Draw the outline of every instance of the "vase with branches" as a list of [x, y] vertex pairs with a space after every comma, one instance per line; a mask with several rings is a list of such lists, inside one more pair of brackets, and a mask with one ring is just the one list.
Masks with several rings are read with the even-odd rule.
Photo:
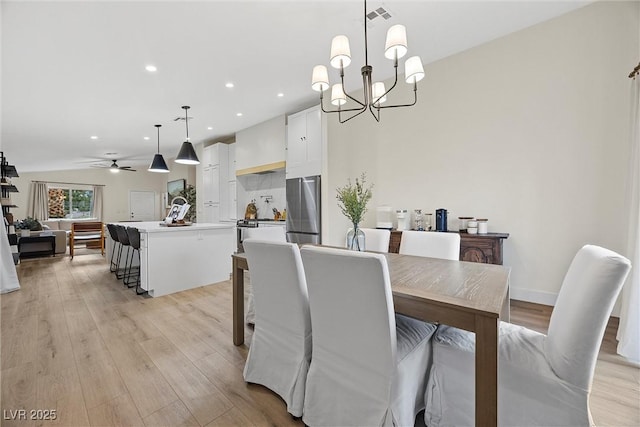
[[346, 186], [338, 188], [336, 197], [338, 201], [338, 205], [342, 212], [352, 223], [354, 227], [347, 233], [347, 246], [349, 249], [363, 251], [365, 250], [365, 239], [364, 232], [359, 228], [359, 224], [367, 211], [367, 204], [371, 198], [373, 185], [366, 186], [366, 174], [362, 173], [359, 179], [355, 178], [355, 185], [349, 178]]

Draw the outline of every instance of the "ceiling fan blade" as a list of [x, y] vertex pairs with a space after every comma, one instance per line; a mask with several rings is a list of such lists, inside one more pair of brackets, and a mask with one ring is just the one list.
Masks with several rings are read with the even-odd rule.
[[132, 167], [119, 167], [119, 169], [125, 171], [136, 172], [136, 170], [132, 169], [130, 168]]

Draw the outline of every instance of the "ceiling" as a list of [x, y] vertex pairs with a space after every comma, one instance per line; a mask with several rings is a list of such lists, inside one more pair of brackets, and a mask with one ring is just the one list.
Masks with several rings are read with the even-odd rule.
[[[364, 64], [363, 5], [362, 1], [268, 1], [69, 1], [1, 1], [2, 27], [1, 148], [20, 172], [88, 168], [101, 159], [117, 159], [120, 166], [148, 164], [157, 148], [156, 124], [160, 124], [160, 150], [165, 157], [174, 158], [185, 136], [185, 122], [173, 120], [184, 115], [183, 105], [190, 105], [189, 135], [193, 143], [210, 142], [233, 136], [235, 132], [282, 114], [292, 113], [317, 103], [319, 95], [310, 88], [311, 70], [315, 64], [328, 64], [331, 37], [345, 33], [351, 41], [352, 65], [346, 69], [346, 89], [361, 88], [360, 67]], [[581, 7], [591, 1], [368, 1], [368, 11], [383, 6], [391, 12], [394, 18], [369, 25], [369, 58], [375, 81], [393, 77], [393, 64], [382, 55], [387, 27], [397, 23], [406, 24], [410, 56], [419, 55], [426, 64]], [[329, 69], [331, 81], [337, 83], [337, 71]], [[158, 67], [155, 73], [144, 70], [149, 63]], [[224, 85], [233, 81], [233, 89]]]

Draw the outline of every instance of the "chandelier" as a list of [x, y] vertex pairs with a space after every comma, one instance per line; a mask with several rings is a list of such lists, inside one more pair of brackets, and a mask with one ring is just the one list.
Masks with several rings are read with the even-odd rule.
[[[376, 120], [380, 122], [380, 111], [385, 108], [409, 107], [415, 105], [417, 101], [417, 82], [424, 78], [424, 69], [419, 56], [410, 57], [405, 62], [405, 81], [409, 84], [413, 84], [414, 100], [410, 104], [382, 105], [387, 101], [387, 96], [396, 86], [398, 79], [398, 60], [407, 54], [407, 45], [406, 28], [402, 25], [395, 25], [389, 28], [387, 33], [384, 53], [386, 58], [393, 60], [395, 72], [395, 79], [393, 84], [387, 91], [383, 82], [373, 82], [373, 67], [368, 64], [367, 15], [366, 0], [364, 0], [364, 30], [365, 52], [365, 64], [361, 69], [363, 84], [362, 101], [349, 95], [344, 85], [344, 70], [351, 62], [351, 56], [348, 38], [344, 35], [338, 35], [333, 38], [331, 46], [330, 65], [339, 70], [340, 83], [332, 85], [331, 96], [331, 104], [338, 108], [330, 111], [325, 109], [323, 101], [323, 92], [329, 89], [329, 81], [327, 69], [324, 65], [318, 65], [313, 68], [312, 79], [312, 89], [320, 93], [320, 102], [322, 111], [326, 113], [338, 113], [339, 122], [343, 123], [369, 110]], [[348, 99], [359, 105], [354, 108], [342, 108]], [[343, 113], [353, 113], [347, 117], [343, 119]]]

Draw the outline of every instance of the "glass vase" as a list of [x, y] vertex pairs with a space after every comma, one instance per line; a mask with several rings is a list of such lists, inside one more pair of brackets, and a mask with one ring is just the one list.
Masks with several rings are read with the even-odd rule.
[[361, 251], [365, 251], [365, 235], [363, 231], [358, 227], [358, 224], [353, 224], [353, 228], [348, 231], [347, 236], [347, 248], [351, 250]]

